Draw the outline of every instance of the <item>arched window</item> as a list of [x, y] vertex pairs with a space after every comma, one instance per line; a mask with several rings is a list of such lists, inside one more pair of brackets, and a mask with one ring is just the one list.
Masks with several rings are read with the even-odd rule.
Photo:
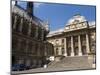
[[62, 39], [62, 44], [64, 44], [64, 39]]
[[31, 37], [35, 37], [36, 33], [36, 27], [33, 23], [31, 26]]
[[64, 48], [62, 48], [62, 54], [65, 54]]

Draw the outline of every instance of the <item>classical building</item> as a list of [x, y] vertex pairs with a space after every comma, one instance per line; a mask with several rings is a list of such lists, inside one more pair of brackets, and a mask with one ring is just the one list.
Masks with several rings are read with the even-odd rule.
[[96, 26], [95, 21], [91, 22], [87, 21], [84, 16], [82, 16], [78, 14], [76, 15], [75, 15], [70, 19], [69, 20], [67, 24], [66, 24], [64, 28], [56, 30], [57, 31], [51, 31], [48, 35], [47, 37], [49, 42], [53, 44], [54, 46], [54, 54], [55, 58], [58, 57], [62, 56], [69, 57], [82, 56], [89, 55], [93, 55], [91, 54], [95, 55], [96, 47]]
[[17, 6], [17, 1], [16, 4], [12, 6], [12, 12], [11, 10], [12, 20], [12, 65], [17, 64], [25, 64], [26, 66], [30, 66], [31, 68], [38, 67], [42, 67], [46, 62], [46, 58], [52, 56], [54, 52], [53, 51], [53, 45], [50, 43], [46, 41], [46, 37], [49, 32], [49, 28], [47, 23], [41, 20], [35, 16], [34, 16], [33, 12], [33, 8], [34, 6], [32, 2], [27, 2], [27, 7], [28, 8], [24, 9], [18, 5]]

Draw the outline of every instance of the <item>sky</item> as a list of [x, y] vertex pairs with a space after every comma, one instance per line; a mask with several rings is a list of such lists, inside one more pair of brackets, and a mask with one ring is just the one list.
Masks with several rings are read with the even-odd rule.
[[[64, 28], [67, 23], [69, 19], [73, 17], [73, 15], [77, 14], [81, 14], [79, 15], [85, 16], [86, 20], [89, 21], [95, 21], [96, 19], [95, 15], [96, 13], [96, 7], [95, 6], [85, 5], [78, 5], [68, 4], [64, 4], [50, 3], [34, 3], [34, 15], [38, 17], [39, 18], [44, 21], [48, 21], [50, 26], [50, 31], [52, 31], [62, 28]], [[21, 7], [26, 8], [26, 2], [20, 2], [18, 3]]]

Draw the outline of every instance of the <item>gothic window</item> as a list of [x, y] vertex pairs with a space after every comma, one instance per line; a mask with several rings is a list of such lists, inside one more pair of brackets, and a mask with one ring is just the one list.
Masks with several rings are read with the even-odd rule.
[[22, 33], [25, 35], [29, 34], [28, 33], [29, 23], [27, 19], [25, 19], [23, 23]]
[[21, 22], [21, 18], [18, 14], [17, 16], [17, 20], [16, 25], [16, 31], [19, 32], [20, 22]]
[[35, 37], [36, 33], [36, 28], [34, 24], [32, 24], [31, 29], [31, 37]]

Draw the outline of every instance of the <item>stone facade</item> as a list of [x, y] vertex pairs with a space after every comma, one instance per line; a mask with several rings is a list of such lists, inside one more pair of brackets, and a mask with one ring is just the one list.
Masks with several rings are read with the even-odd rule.
[[95, 56], [96, 46], [96, 31], [95, 22], [89, 22], [86, 20], [84, 16], [80, 16], [78, 13], [78, 15], [74, 15], [68, 22], [65, 26], [65, 28], [59, 29], [55, 31], [50, 32], [47, 37], [49, 42], [53, 44], [54, 46], [54, 55], [55, 57], [64, 56], [66, 57], [71, 56], [78, 56], [89, 55], [94, 54]]
[[32, 4], [33, 4], [32, 2], [28, 2], [27, 5], [31, 5], [27, 7], [27, 10], [26, 10], [22, 8], [16, 4], [13, 6], [12, 7], [12, 14], [11, 12], [12, 16], [12, 65], [17, 64], [25, 64], [26, 66], [30, 66], [30, 68], [38, 67], [42, 67], [46, 62], [46, 58], [52, 56], [54, 52], [53, 51], [53, 45], [50, 43], [46, 41], [46, 35], [47, 35], [49, 31], [48, 26], [48, 24], [44, 22], [35, 16], [31, 14], [33, 13], [28, 12], [30, 8], [31, 9], [33, 10]]

